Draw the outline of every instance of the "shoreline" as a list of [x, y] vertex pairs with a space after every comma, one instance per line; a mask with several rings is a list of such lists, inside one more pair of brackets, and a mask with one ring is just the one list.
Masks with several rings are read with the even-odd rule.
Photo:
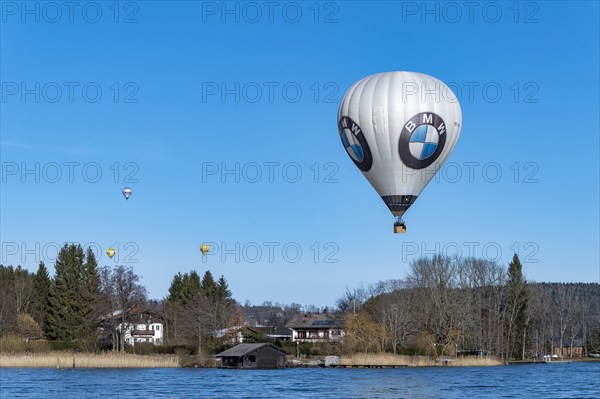
[[[190, 362], [188, 358], [182, 358], [176, 355], [142, 355], [110, 352], [98, 353], [53, 352], [43, 353], [0, 353], [0, 368], [42, 368], [65, 369], [78, 369], [113, 368], [117, 369], [138, 368], [219, 368], [212, 358], [203, 358], [204, 367], [197, 362]], [[403, 368], [426, 367], [490, 367], [506, 365], [548, 364], [542, 361], [535, 361], [530, 360], [505, 362], [494, 358], [451, 358], [435, 359], [425, 356], [415, 356], [386, 354], [358, 354], [346, 357], [342, 356], [338, 364], [325, 367], [319, 358], [298, 360], [294, 358], [287, 361], [288, 368]], [[600, 359], [589, 358], [574, 358], [564, 359], [564, 363], [573, 362], [600, 362]]]

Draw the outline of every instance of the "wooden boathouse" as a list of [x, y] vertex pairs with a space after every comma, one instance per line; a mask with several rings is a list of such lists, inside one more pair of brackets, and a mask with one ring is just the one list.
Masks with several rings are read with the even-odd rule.
[[214, 356], [221, 359], [221, 368], [265, 369], [286, 368], [286, 363], [285, 358], [286, 352], [282, 349], [270, 343], [243, 343], [233, 347]]

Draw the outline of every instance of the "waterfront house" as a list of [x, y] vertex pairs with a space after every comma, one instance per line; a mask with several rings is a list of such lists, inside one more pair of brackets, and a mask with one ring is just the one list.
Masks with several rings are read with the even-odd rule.
[[343, 328], [343, 321], [326, 314], [313, 314], [301, 313], [293, 317], [285, 326], [292, 330], [292, 341], [305, 342], [329, 342], [341, 340], [345, 334]]
[[154, 345], [163, 345], [164, 325], [156, 320], [153, 320], [150, 315], [140, 315], [139, 319], [131, 322], [119, 323], [116, 328], [118, 332], [124, 331], [125, 335], [124, 338], [126, 344], [134, 346], [138, 343], [151, 343]]
[[582, 357], [584, 353], [584, 347], [582, 339], [574, 339], [573, 341], [567, 340], [563, 340], [562, 350], [561, 354], [560, 341], [555, 343], [554, 350], [554, 354], [560, 357], [566, 358], [567, 357]]

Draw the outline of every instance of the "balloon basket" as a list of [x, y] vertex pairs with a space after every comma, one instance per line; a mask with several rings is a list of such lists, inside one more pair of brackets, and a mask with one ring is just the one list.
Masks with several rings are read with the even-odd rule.
[[403, 223], [394, 223], [394, 233], [397, 234], [401, 234], [406, 233], [406, 225]]

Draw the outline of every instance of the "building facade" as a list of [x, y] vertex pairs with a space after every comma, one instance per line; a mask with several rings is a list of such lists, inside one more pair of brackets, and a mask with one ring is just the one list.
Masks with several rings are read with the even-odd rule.
[[119, 332], [123, 330], [125, 334], [124, 338], [126, 344], [134, 346], [140, 343], [151, 343], [154, 345], [163, 345], [164, 325], [161, 323], [150, 321], [146, 323], [124, 323], [124, 329], [123, 324], [119, 324], [117, 328]]
[[345, 334], [343, 327], [343, 321], [324, 314], [297, 314], [285, 325], [292, 330], [292, 342], [331, 342], [341, 340]]

